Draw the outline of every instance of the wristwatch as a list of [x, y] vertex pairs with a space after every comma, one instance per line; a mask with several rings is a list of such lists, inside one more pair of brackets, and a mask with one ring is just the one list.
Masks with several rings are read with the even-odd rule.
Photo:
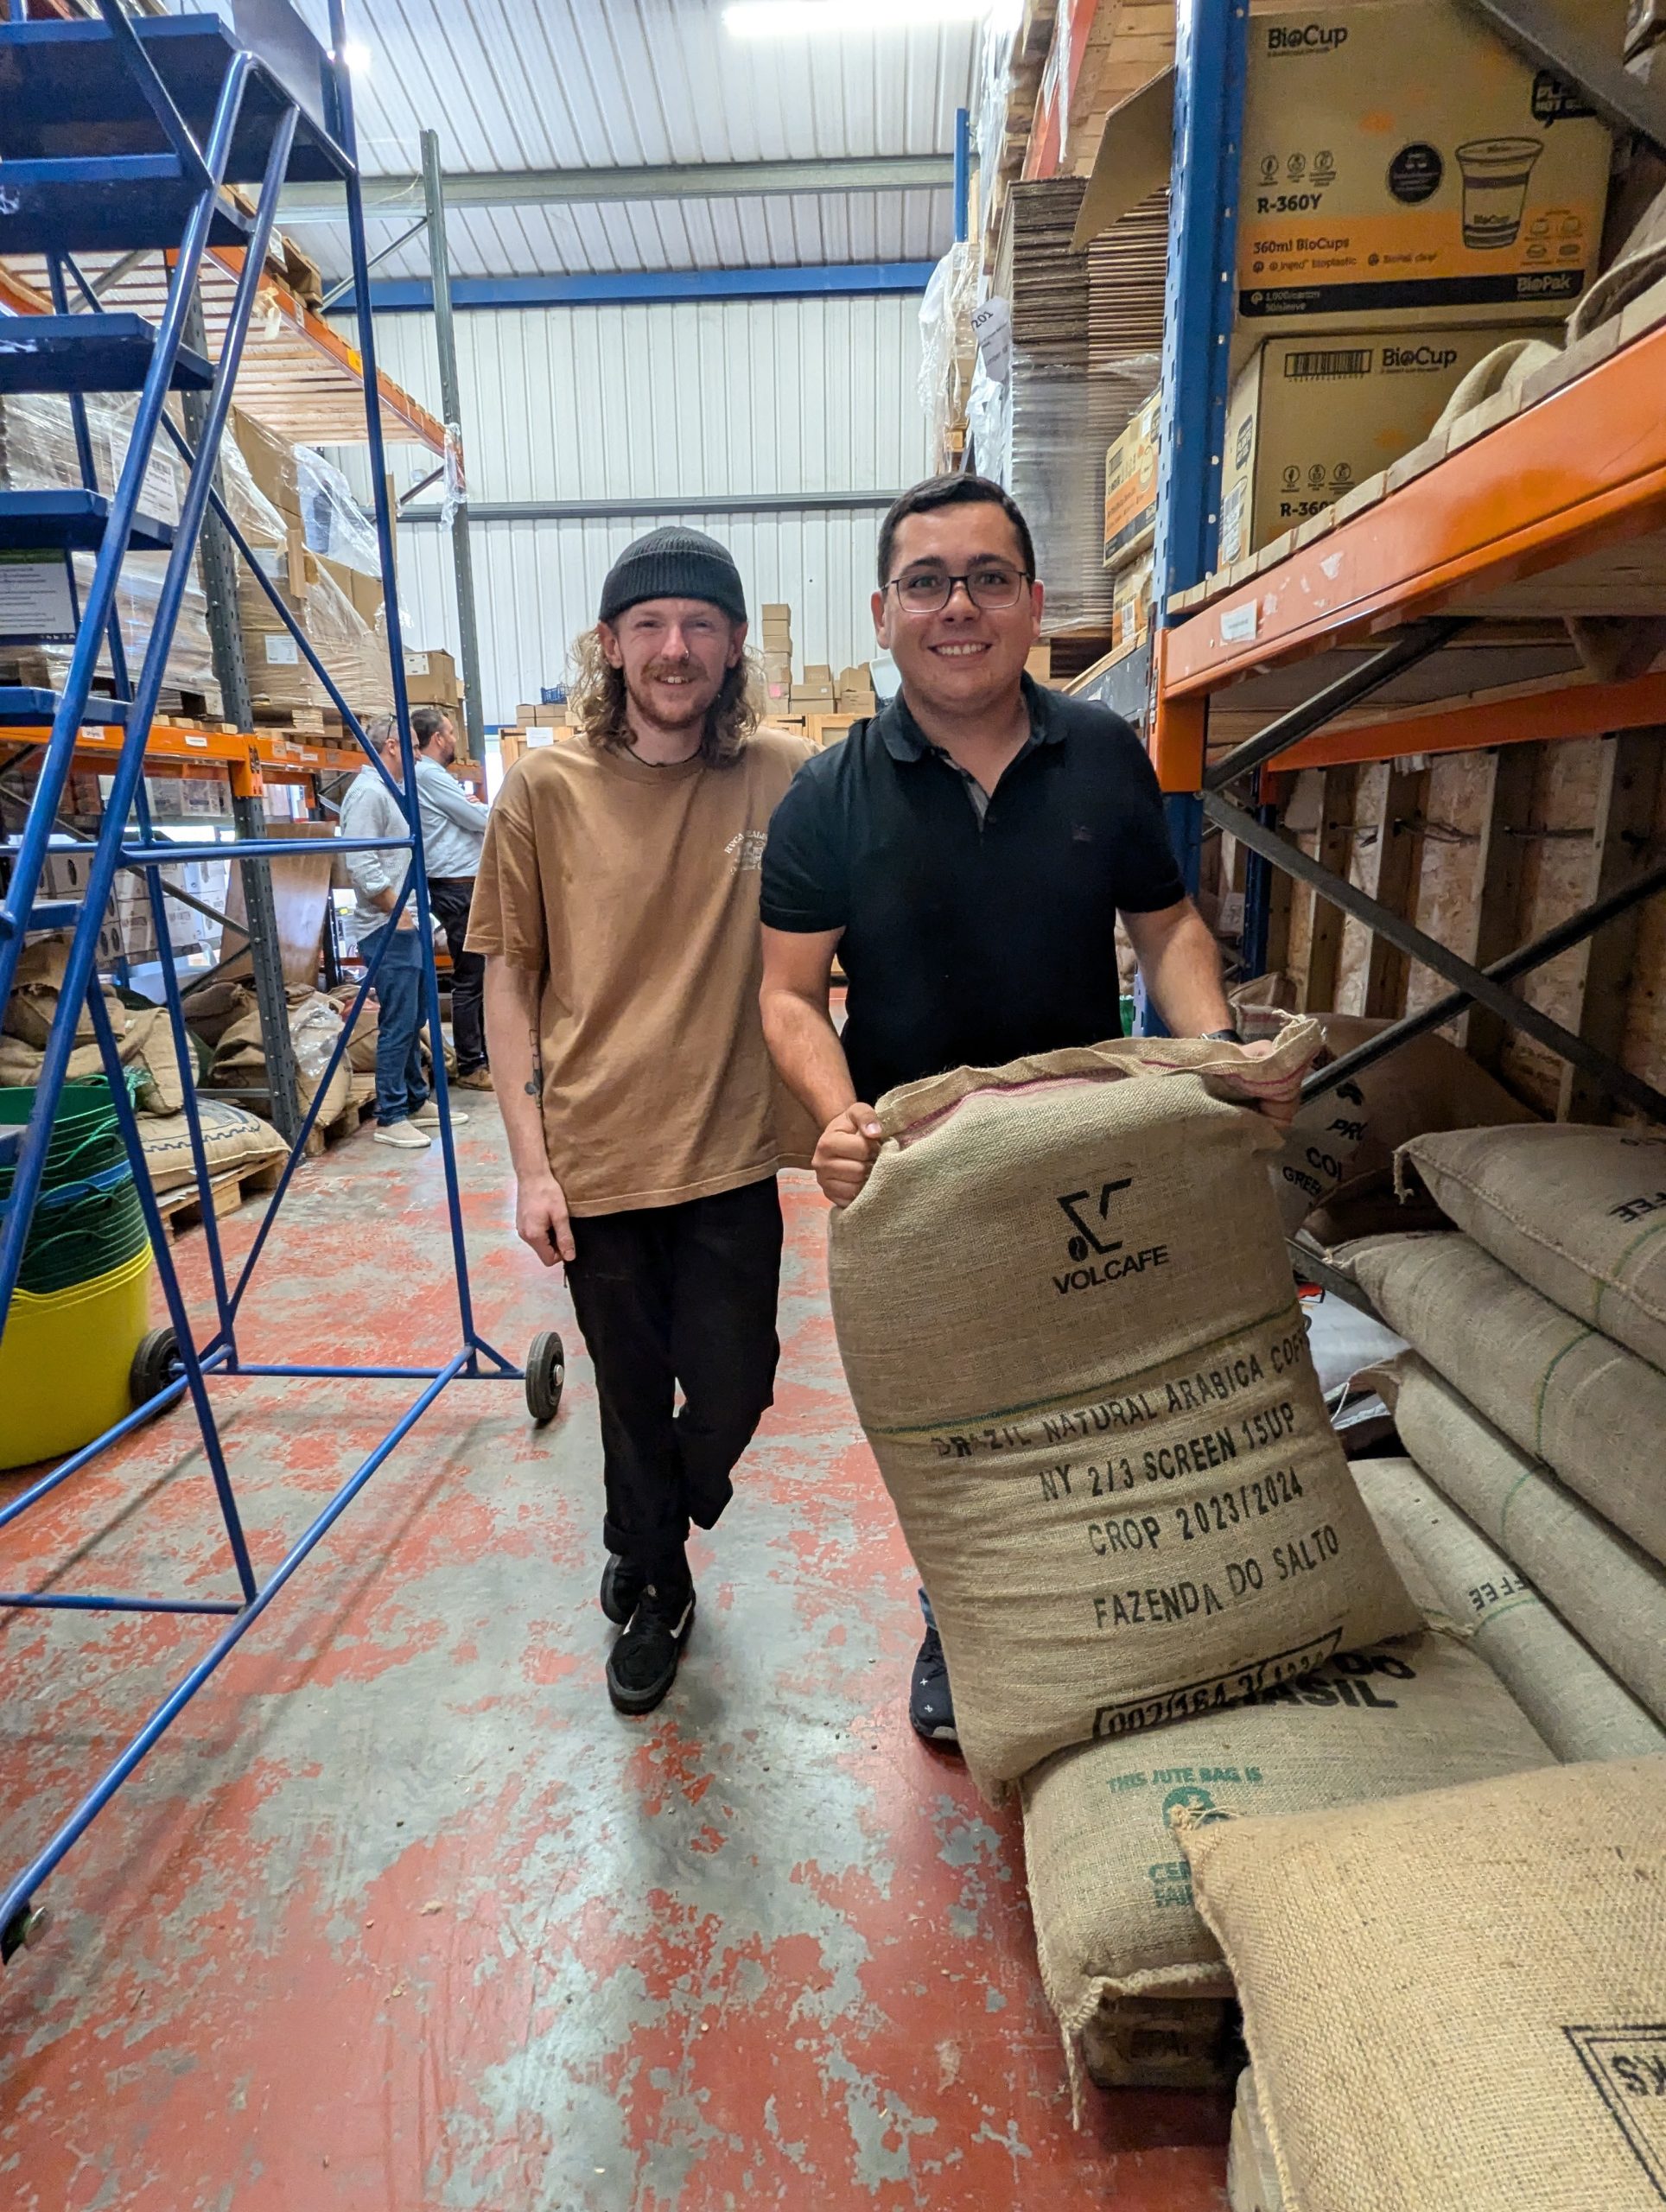
[[1213, 1041], [1231, 1042], [1241, 1046], [1244, 1040], [1239, 1030], [1234, 1026], [1200, 1033], [1200, 1041]]

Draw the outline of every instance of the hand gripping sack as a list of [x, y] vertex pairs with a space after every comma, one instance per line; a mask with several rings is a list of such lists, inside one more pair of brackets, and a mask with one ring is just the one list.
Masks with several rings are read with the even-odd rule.
[[832, 1221], [830, 1281], [836, 1328], [852, 1395], [932, 1602], [947, 1655], [962, 1748], [978, 1786], [994, 1796], [1052, 1751], [1229, 1705], [1351, 1649], [1421, 1626], [1350, 1478], [1317, 1388], [1265, 1160], [1281, 1141], [1272, 1122], [1234, 1101], [1292, 1086], [1315, 1049], [1314, 1025], [1290, 1023], [1269, 1060], [1201, 1040], [1130, 1040], [947, 1075], [891, 1093], [878, 1109], [886, 1139], [865, 1191]]

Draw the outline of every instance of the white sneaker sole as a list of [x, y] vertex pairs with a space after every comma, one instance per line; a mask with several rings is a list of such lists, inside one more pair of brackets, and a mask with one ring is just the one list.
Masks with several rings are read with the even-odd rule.
[[394, 1148], [414, 1152], [430, 1148], [430, 1140], [425, 1133], [413, 1129], [408, 1134], [399, 1134], [394, 1129], [378, 1128], [374, 1134], [372, 1141]]

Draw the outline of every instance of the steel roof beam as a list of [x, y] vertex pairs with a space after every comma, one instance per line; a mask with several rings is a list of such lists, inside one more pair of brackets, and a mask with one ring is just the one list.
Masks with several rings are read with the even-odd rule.
[[[446, 205], [452, 213], [463, 209], [792, 195], [798, 196], [928, 189], [952, 190], [956, 175], [953, 154], [746, 162], [447, 174], [442, 180]], [[346, 222], [344, 190], [332, 181], [289, 184], [283, 193], [278, 214], [286, 224]], [[413, 173], [365, 179], [366, 217], [391, 219], [418, 213], [423, 206], [422, 175]]]

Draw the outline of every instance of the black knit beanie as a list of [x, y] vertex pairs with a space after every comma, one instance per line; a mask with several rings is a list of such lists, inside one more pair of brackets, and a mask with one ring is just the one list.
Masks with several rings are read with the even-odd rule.
[[666, 596], [708, 601], [742, 624], [748, 620], [741, 577], [729, 552], [710, 537], [683, 527], [669, 526], [649, 532], [626, 547], [605, 578], [597, 620], [611, 623], [629, 608], [644, 601]]

